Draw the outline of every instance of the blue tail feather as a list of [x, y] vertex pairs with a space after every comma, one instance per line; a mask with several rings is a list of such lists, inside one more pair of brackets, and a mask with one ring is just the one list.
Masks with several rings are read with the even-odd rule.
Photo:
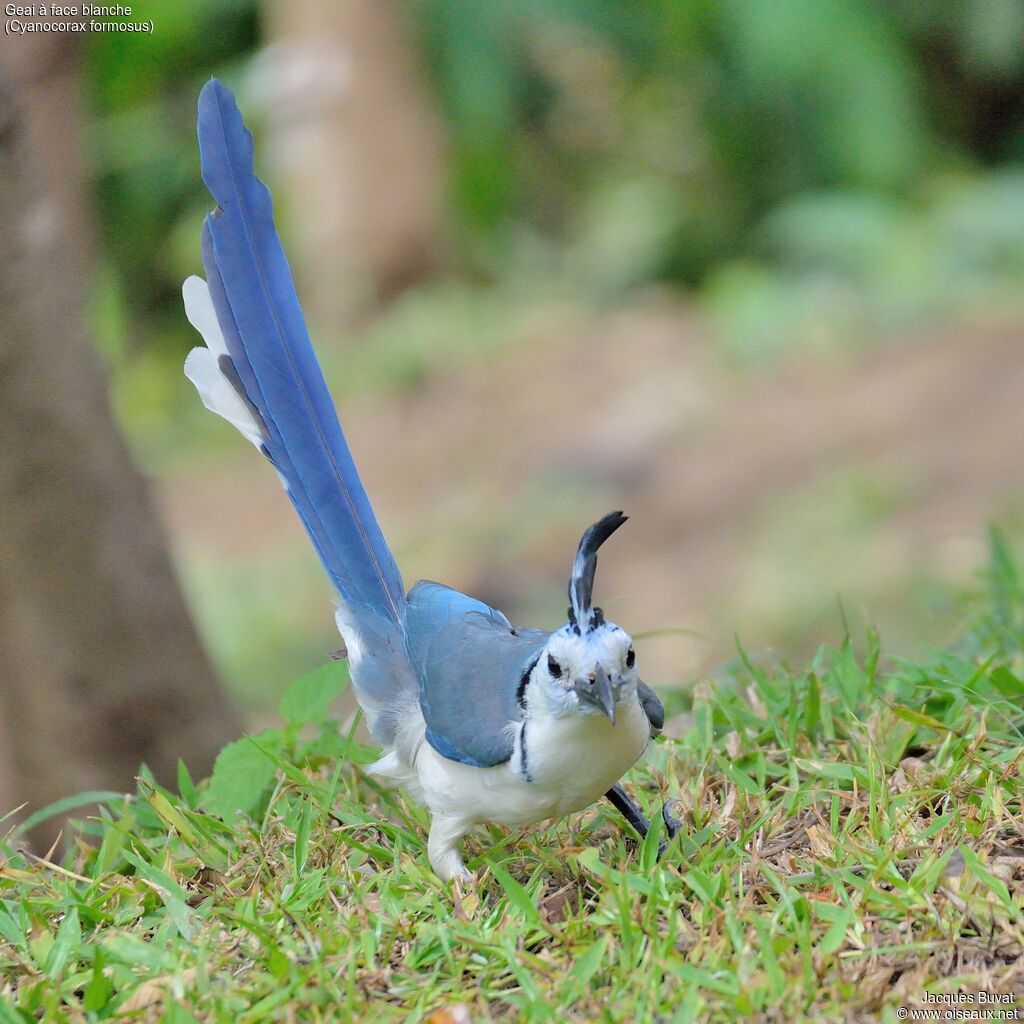
[[334, 584], [346, 603], [365, 606], [396, 624], [401, 623], [404, 601], [402, 579], [377, 523], [345, 439], [306, 328], [284, 253], [273, 223], [270, 193], [253, 171], [253, 143], [230, 91], [217, 80], [209, 81], [199, 97], [199, 141], [203, 179], [218, 205], [203, 225], [203, 255], [213, 304], [239, 379], [267, 427], [266, 450], [287, 483], [289, 494]]
[[[288, 455], [274, 420], [262, 421], [265, 432], [264, 451], [287, 482], [286, 492], [295, 507], [334, 586], [341, 592], [346, 584], [339, 572], [338, 562], [320, 517], [308, 498], [299, 476]], [[204, 222], [201, 237], [201, 250], [209, 290], [229, 352], [233, 353], [231, 361], [246, 396], [260, 396], [261, 392], [243, 345], [229, 305], [213, 250], [208, 224]], [[257, 413], [261, 409], [254, 403]]]

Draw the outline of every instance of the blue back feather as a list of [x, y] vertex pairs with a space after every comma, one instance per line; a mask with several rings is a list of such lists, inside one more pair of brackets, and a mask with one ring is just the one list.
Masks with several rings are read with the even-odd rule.
[[420, 682], [420, 705], [426, 724], [426, 740], [444, 757], [480, 768], [507, 762], [513, 753], [514, 726], [522, 719], [523, 709], [518, 699], [523, 677], [542, 650], [550, 634], [543, 631], [512, 626], [503, 614], [479, 601], [444, 586], [421, 580], [408, 593], [406, 644], [412, 666]]
[[291, 497], [335, 586], [348, 605], [362, 605], [399, 626], [403, 620], [404, 603], [402, 579], [377, 523], [345, 439], [306, 328], [284, 252], [274, 226], [270, 193], [253, 171], [253, 143], [230, 91], [214, 78], [203, 88], [199, 100], [199, 136], [202, 176], [219, 207], [206, 218], [203, 237], [203, 258], [212, 298], [232, 361], [248, 396], [267, 426], [266, 452], [285, 479]]

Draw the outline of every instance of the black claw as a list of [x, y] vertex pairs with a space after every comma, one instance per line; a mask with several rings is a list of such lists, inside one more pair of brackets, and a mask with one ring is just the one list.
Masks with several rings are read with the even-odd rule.
[[659, 862], [665, 853], [668, 847], [669, 842], [673, 839], [682, 827], [682, 822], [669, 813], [669, 808], [671, 801], [667, 801], [663, 803], [661, 815], [665, 829], [665, 838], [661, 840], [659, 844], [658, 857]]
[[669, 813], [669, 808], [672, 801], [667, 801], [663, 804], [662, 811], [662, 817], [665, 827], [668, 840], [673, 839], [682, 827], [682, 821]]

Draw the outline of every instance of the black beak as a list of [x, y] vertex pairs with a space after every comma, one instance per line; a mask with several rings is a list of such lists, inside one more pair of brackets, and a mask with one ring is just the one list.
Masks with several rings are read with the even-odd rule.
[[616, 707], [615, 696], [610, 678], [603, 668], [598, 665], [595, 676], [595, 698], [613, 726], [616, 719]]

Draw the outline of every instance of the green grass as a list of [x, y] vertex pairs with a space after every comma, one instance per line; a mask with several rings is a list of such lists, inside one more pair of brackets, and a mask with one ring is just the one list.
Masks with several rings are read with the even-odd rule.
[[884, 658], [874, 636], [820, 651], [803, 670], [740, 655], [734, 670], [693, 693], [693, 727], [683, 741], [660, 740], [630, 778], [640, 801], [653, 812], [671, 796], [685, 827], [657, 864], [657, 832], [638, 844], [607, 805], [544, 829], [478, 831], [466, 844], [478, 886], [460, 894], [436, 880], [425, 857], [426, 814], [399, 794], [381, 791], [361, 771], [373, 755], [330, 720], [329, 704], [344, 681], [344, 666], [329, 666], [297, 682], [282, 700], [283, 727], [226, 747], [209, 782], [194, 783], [182, 770], [176, 795], [143, 774], [134, 797], [105, 797], [98, 816], [80, 823], [64, 856], [49, 861], [17, 851], [17, 832], [3, 842], [0, 866], [0, 1023], [121, 1020], [222, 1022], [378, 1020], [450, 1022], [481, 1021], [897, 1020], [897, 1008], [922, 1001], [926, 994], [1020, 988], [1024, 862], [1021, 765], [1024, 718], [1024, 598], [1015, 568], [994, 536], [992, 569], [965, 639], [917, 662]]

